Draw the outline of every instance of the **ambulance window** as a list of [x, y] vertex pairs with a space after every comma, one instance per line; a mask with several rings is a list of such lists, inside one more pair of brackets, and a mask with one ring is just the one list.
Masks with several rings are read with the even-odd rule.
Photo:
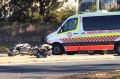
[[68, 31], [76, 29], [78, 23], [78, 19], [76, 18], [72, 19], [69, 20]]
[[83, 18], [83, 22], [84, 30], [86, 31], [99, 30], [111, 30], [120, 29], [120, 21], [119, 23], [120, 19], [120, 15], [111, 15], [109, 16], [101, 16], [89, 17], [85, 17]]
[[66, 32], [68, 30], [68, 26], [69, 22], [68, 20], [62, 27], [62, 32]]
[[69, 19], [62, 27], [62, 32], [66, 32], [69, 31], [76, 29], [78, 22], [78, 18], [72, 18], [74, 19]]
[[101, 16], [96, 16], [94, 17], [84, 17], [83, 20], [83, 26], [85, 31], [99, 30], [101, 30], [105, 29], [105, 26], [106, 28], [108, 23], [107, 22], [107, 17]]

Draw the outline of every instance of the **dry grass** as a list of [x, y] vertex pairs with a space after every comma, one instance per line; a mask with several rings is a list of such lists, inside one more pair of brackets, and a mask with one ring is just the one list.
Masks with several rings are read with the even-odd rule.
[[120, 79], [120, 70], [114, 70], [116, 71], [104, 72], [99, 72], [85, 73], [79, 74], [67, 76], [60, 77], [50, 78], [48, 79]]
[[2, 65], [16, 64], [24, 64], [28, 63], [26, 64], [37, 63], [46, 63], [51, 62], [49, 63], [54, 62], [64, 62], [67, 61], [65, 62], [74, 61], [90, 61], [96, 59], [94, 60], [105, 59], [114, 59], [116, 58], [112, 55], [102, 55], [104, 56], [98, 55], [93, 56], [85, 55], [74, 55], [70, 56], [66, 55], [56, 56], [51, 55], [53, 56], [49, 56], [46, 58], [37, 58], [34, 56], [24, 55], [26, 56], [18, 56], [20, 55], [12, 57], [6, 57], [8, 56], [4, 57], [0, 57], [0, 60], [3, 60], [1, 61], [0, 62], [1, 64], [0, 65], [4, 64]]

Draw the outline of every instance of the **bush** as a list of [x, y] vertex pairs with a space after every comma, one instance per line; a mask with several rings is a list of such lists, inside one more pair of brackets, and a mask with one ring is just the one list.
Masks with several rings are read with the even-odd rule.
[[10, 51], [9, 50], [8, 48], [4, 46], [0, 46], [0, 53], [5, 54], [6, 54]]
[[0, 28], [2, 28], [6, 26], [10, 26], [14, 23], [12, 22], [4, 21], [0, 21]]
[[112, 79], [120, 79], [120, 75], [115, 75], [117, 76], [112, 77]]
[[75, 14], [75, 8], [71, 8], [67, 7], [56, 11], [52, 13], [52, 23], [54, 26], [58, 26], [60, 24], [68, 17], [74, 14]]

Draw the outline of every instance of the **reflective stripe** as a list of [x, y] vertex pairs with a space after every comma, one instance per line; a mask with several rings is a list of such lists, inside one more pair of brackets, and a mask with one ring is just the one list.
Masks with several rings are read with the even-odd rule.
[[62, 43], [63, 46], [88, 46], [101, 45], [113, 45], [117, 42], [113, 41], [105, 41], [101, 42], [76, 42], [66, 43]]
[[114, 45], [95, 45], [93, 46], [64, 46], [65, 50], [68, 51], [81, 51], [94, 50], [113, 50], [114, 49]]
[[60, 39], [60, 40], [64, 42], [62, 43], [75, 43], [78, 42], [76, 43], [83, 42], [101, 42], [112, 41], [110, 42], [114, 41], [119, 37], [120, 37], [120, 36], [98, 36], [99, 37], [95, 36], [97, 37], [90, 37], [76, 38], [70, 38]]

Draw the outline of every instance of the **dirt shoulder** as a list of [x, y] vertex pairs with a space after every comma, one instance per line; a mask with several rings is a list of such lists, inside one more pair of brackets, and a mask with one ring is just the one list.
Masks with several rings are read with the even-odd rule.
[[78, 74], [67, 76], [58, 77], [54, 78], [56, 77], [50, 78], [48, 79], [120, 79], [120, 70], [114, 70], [116, 71], [112, 71], [100, 72], [96, 72], [86, 73]]
[[37, 58], [34, 56], [30, 56], [26, 55], [28, 56], [17, 56], [11, 57], [3, 56], [5, 57], [0, 57], [0, 65], [7, 65], [20, 64], [24, 64], [39, 63], [47, 63], [56, 62], [60, 62], [75, 61], [86, 61], [101, 60], [101, 59], [104, 60], [109, 59], [113, 59], [116, 57], [112, 55], [92, 55], [94, 56], [86, 55], [67, 55], [55, 56], [51, 55], [53, 56], [49, 56], [46, 58]]

